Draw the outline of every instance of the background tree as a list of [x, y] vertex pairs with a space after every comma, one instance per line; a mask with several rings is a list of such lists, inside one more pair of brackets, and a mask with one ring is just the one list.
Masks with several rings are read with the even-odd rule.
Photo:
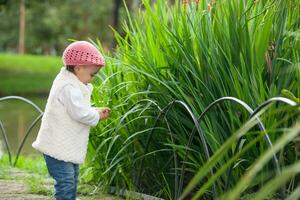
[[19, 19], [19, 36], [18, 53], [20, 54], [24, 54], [25, 52], [25, 37], [26, 17], [26, 13], [25, 0], [20, 0], [20, 4]]
[[[83, 40], [94, 39], [99, 38], [105, 49], [112, 49], [115, 45], [113, 39], [113, 32], [110, 26], [119, 31], [121, 31], [120, 22], [127, 19], [124, 5], [122, 0], [107, 1], [103, 0], [87, 0], [83, 1], [77, 0], [67, 0], [63, 1], [55, 0], [32, 0], [28, 1], [24, 0], [16, 1], [0, 0], [0, 32], [1, 36], [0, 41], [0, 52], [24, 52], [20, 49], [26, 48], [26, 53], [33, 54], [60, 55], [65, 46], [69, 43], [68, 39]], [[140, 0], [125, 1], [127, 6], [130, 10], [133, 4], [136, 9], [139, 4]], [[25, 3], [21, 13], [21, 3]], [[21, 14], [26, 6], [26, 13]], [[26, 18], [26, 27], [25, 25]]]

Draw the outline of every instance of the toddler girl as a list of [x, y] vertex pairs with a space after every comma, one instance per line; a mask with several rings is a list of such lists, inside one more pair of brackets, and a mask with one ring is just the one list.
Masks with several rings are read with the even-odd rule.
[[78, 41], [70, 44], [65, 50], [63, 54], [63, 58], [64, 66], [56, 77], [51, 88], [42, 120], [40, 129], [37, 137], [32, 146], [39, 151], [43, 153], [49, 173], [55, 180], [55, 200], [76, 200], [76, 194], [79, 170], [79, 164], [83, 163], [85, 159], [88, 143], [89, 131], [91, 126], [96, 126], [99, 121], [107, 118], [110, 112], [110, 108], [93, 108], [90, 103], [90, 99], [93, 88], [90, 83], [92, 79], [105, 64], [104, 59], [98, 49], [88, 42], [84, 41]]

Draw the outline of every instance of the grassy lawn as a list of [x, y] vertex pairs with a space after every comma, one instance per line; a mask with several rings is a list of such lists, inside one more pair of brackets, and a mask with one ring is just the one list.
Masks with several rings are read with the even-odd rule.
[[62, 61], [60, 57], [41, 56], [31, 55], [0, 54], [0, 96], [11, 95], [32, 95], [41, 94], [46, 95], [49, 91], [53, 80], [55, 76], [59, 71], [62, 65]]
[[[54, 181], [48, 174], [46, 166], [44, 160], [42, 156], [21, 156], [18, 161], [16, 167], [9, 166], [8, 155], [3, 155], [0, 159], [0, 180], [2, 183], [6, 181], [9, 183], [14, 182], [18, 185], [23, 184], [24, 188], [19, 191], [14, 191], [15, 193], [25, 195], [33, 194], [36, 195], [41, 195], [53, 198], [54, 193], [53, 188]], [[96, 186], [89, 184], [84, 181], [84, 177], [81, 176], [79, 181], [78, 190], [78, 197], [83, 200], [104, 199], [108, 200], [117, 199], [116, 197], [102, 193]], [[1, 194], [6, 191], [0, 191], [0, 198]]]

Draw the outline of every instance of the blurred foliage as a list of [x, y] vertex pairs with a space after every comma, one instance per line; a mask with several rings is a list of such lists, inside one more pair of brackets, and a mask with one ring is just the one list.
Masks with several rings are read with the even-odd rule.
[[[68, 43], [68, 39], [85, 40], [98, 38], [102, 41], [104, 48], [109, 48], [113, 42], [113, 32], [110, 27], [113, 22], [113, 15], [114, 3], [118, 3], [120, 4], [118, 12], [119, 16], [118, 20], [125, 18], [124, 7], [122, 1], [88, 0], [83, 1], [79, 0], [67, 0], [63, 1], [55, 0], [26, 0], [26, 31], [25, 38], [26, 53], [35, 54], [59, 55]], [[0, 51], [16, 52], [18, 44], [19, 24], [19, 1], [11, 0], [1, 0], [0, 3]], [[132, 1], [126, 1], [130, 6]]]

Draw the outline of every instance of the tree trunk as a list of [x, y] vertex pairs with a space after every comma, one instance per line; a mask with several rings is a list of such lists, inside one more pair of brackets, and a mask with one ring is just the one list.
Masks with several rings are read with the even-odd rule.
[[[119, 9], [121, 4], [121, 0], [114, 0], [113, 7], [112, 15], [113, 13], [112, 19], [113, 19], [112, 23], [112, 27], [116, 30], [118, 30], [119, 16]], [[116, 41], [114, 37], [113, 38], [111, 45], [111, 51], [113, 51], [113, 50], [116, 46]]]
[[25, 52], [25, 19], [26, 21], [25, 16], [25, 0], [20, 0], [20, 8], [19, 25], [19, 38], [18, 53], [20, 54], [24, 54]]
[[[123, 1], [121, 0], [114, 0], [113, 9], [113, 17], [112, 15], [113, 20], [112, 25], [114, 29], [120, 31], [118, 28], [119, 26], [120, 17], [119, 16], [119, 10], [121, 6], [123, 3]], [[127, 0], [125, 1], [126, 5], [126, 6], [129, 11], [129, 13], [132, 8], [133, 1], [131, 0]], [[116, 41], [114, 37], [113, 36], [113, 40], [111, 44], [111, 51], [113, 51], [113, 50], [116, 46]], [[137, 1], [139, 0], [135, 0]]]

